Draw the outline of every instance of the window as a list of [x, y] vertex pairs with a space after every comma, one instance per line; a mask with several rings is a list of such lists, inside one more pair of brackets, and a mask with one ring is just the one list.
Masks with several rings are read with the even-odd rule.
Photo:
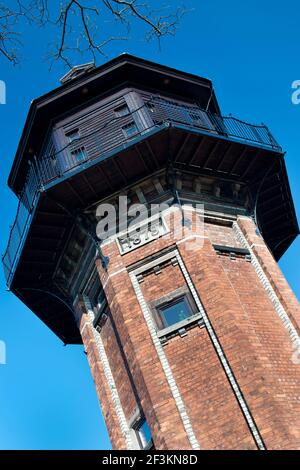
[[102, 288], [97, 294], [95, 298], [94, 299], [93, 307], [95, 315], [96, 317], [97, 315], [99, 316], [106, 310], [108, 305], [106, 297], [104, 292]]
[[84, 147], [81, 147], [72, 151], [71, 152], [72, 158], [73, 156], [73, 161], [79, 163], [86, 160], [87, 157], [86, 152]]
[[146, 450], [154, 449], [154, 448], [151, 431], [149, 426], [145, 418], [141, 418], [133, 427], [137, 437], [137, 439], [141, 449]]
[[123, 105], [122, 105], [115, 109], [114, 111], [117, 117], [120, 117], [125, 116], [129, 114], [129, 109], [127, 105], [125, 104]]
[[100, 316], [105, 309], [106, 311], [107, 303], [106, 296], [103, 289], [97, 276], [95, 276], [95, 278], [89, 288], [87, 294], [89, 298], [92, 307], [96, 318], [100, 312]]
[[156, 307], [157, 315], [157, 321], [159, 329], [163, 329], [173, 325], [189, 318], [195, 314], [195, 310], [192, 306], [187, 296], [188, 295], [184, 295], [172, 300], [168, 302], [162, 304]]
[[76, 129], [71, 130], [67, 132], [65, 133], [67, 134], [65, 134], [68, 139], [70, 143], [74, 141], [75, 140], [79, 139], [80, 137], [79, 129], [78, 128]]
[[153, 113], [155, 110], [155, 104], [150, 102], [147, 102], [146, 105], [149, 110], [149, 111]]
[[100, 283], [98, 275], [95, 275], [88, 287], [85, 291], [85, 294], [88, 298], [92, 309], [94, 313], [94, 319], [93, 323], [95, 328], [100, 332], [106, 320], [109, 313], [109, 309], [108, 304], [105, 293]]
[[122, 127], [123, 132], [126, 137], [128, 138], [132, 137], [138, 133], [138, 130], [134, 122], [133, 121], [128, 124]]

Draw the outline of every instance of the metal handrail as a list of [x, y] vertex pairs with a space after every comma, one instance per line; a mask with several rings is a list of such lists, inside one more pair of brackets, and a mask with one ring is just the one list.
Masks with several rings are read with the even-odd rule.
[[[11, 227], [7, 247], [2, 257], [6, 280], [9, 286], [21, 247], [35, 207], [38, 195], [43, 188], [48, 183], [57, 179], [78, 167], [83, 163], [92, 160], [88, 157], [79, 162], [71, 156], [71, 152], [67, 153], [71, 145], [78, 144], [79, 147], [84, 145], [85, 140], [99, 134], [99, 131], [116, 122], [120, 124], [120, 129], [129, 116], [135, 117], [140, 112], [147, 113], [152, 125], [139, 130], [130, 140], [142, 135], [163, 123], [178, 124], [190, 127], [195, 130], [208, 132], [214, 134], [221, 135], [229, 139], [258, 145], [270, 149], [281, 151], [281, 149], [265, 124], [253, 125], [231, 116], [222, 116], [208, 112], [195, 105], [183, 105], [156, 96], [148, 100], [139, 108], [123, 116], [114, 118], [105, 123], [103, 127], [68, 144], [63, 148], [42, 156], [39, 160], [34, 158], [30, 165], [22, 193], [20, 196], [16, 216], [13, 224]], [[111, 145], [102, 143], [97, 159], [101, 154], [104, 159], [107, 153], [117, 148], [115, 144]], [[63, 166], [61, 162], [65, 158], [68, 162], [68, 166]], [[124, 144], [128, 143], [129, 139], [124, 137]]]

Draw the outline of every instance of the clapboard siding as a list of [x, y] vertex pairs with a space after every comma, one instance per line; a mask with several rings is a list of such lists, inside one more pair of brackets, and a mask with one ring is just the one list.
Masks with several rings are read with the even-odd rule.
[[[55, 144], [57, 157], [49, 160], [49, 149], [43, 153], [41, 164], [45, 174], [49, 173], [50, 178], [55, 175], [55, 171], [63, 173], [73, 168], [85, 160], [90, 160], [98, 157], [130, 140], [125, 134], [122, 128], [132, 122], [139, 133], [166, 120], [170, 120], [213, 130], [214, 126], [208, 117], [196, 104], [175, 100], [140, 90], [127, 88], [120, 91], [109, 98], [105, 98], [57, 123], [53, 129], [53, 133], [50, 138], [52, 149], [52, 154]], [[128, 114], [120, 117], [116, 114], [115, 110], [123, 105], [128, 107]], [[67, 134], [77, 129], [79, 138], [70, 143]]]
[[[114, 109], [126, 104], [124, 97], [123, 97], [113, 101], [105, 106], [101, 106], [96, 110], [74, 121], [61, 129], [63, 135], [72, 129], [78, 128], [82, 139], [78, 142], [70, 143], [69, 150], [71, 151], [75, 149], [79, 146], [84, 145], [86, 149], [89, 158], [94, 158], [99, 156], [103, 149], [120, 144], [125, 138], [122, 130], [122, 126], [132, 122], [132, 116], [117, 118]], [[61, 140], [63, 140], [65, 136], [61, 135]]]
[[39, 172], [41, 176], [43, 183], [44, 183], [50, 179], [58, 177], [57, 176], [61, 171], [59, 166], [58, 149], [55, 144], [54, 137], [52, 131], [46, 140], [42, 152], [43, 158], [38, 159]]

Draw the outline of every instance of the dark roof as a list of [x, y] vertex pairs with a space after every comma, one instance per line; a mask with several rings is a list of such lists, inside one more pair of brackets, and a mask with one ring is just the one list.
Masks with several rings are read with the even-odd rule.
[[50, 124], [55, 119], [76, 107], [80, 106], [102, 94], [125, 84], [140, 84], [145, 88], [153, 89], [197, 101], [204, 107], [209, 103], [209, 111], [220, 113], [216, 97], [210, 80], [199, 76], [184, 72], [124, 53], [108, 62], [66, 83], [44, 95], [32, 101], [8, 180], [9, 186], [17, 195], [22, 188], [29, 158], [34, 154], [38, 154]]

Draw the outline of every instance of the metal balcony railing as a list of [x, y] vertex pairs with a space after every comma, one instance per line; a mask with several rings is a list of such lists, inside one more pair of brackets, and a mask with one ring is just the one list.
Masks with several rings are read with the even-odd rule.
[[[116, 117], [105, 123], [105, 125], [88, 135], [83, 135], [79, 139], [67, 144], [64, 148], [57, 150], [52, 146], [48, 147], [46, 153], [39, 158], [34, 158], [30, 165], [23, 191], [19, 200], [16, 217], [11, 228], [7, 247], [2, 259], [7, 282], [9, 286], [18, 261], [39, 193], [49, 182], [57, 180], [71, 172], [82, 164], [95, 158], [90, 156], [85, 150], [85, 144], [92, 139], [98, 139], [100, 134], [104, 136], [98, 146], [99, 150], [97, 158], [101, 157], [105, 159], [108, 153], [130, 142], [152, 130], [159, 128], [167, 123], [174, 125], [179, 125], [190, 128], [195, 131], [220, 135], [227, 139], [251, 144], [276, 151], [282, 151], [280, 147], [265, 125], [253, 125], [242, 121], [231, 116], [223, 117], [219, 115], [210, 113], [194, 105], [185, 105], [157, 97], [148, 100], [138, 109], [124, 116]], [[123, 140], [116, 142], [110, 138], [110, 133], [117, 128], [124, 130]], [[130, 128], [130, 122], [134, 122], [135, 127]], [[148, 122], [148, 127], [140, 123]]]

